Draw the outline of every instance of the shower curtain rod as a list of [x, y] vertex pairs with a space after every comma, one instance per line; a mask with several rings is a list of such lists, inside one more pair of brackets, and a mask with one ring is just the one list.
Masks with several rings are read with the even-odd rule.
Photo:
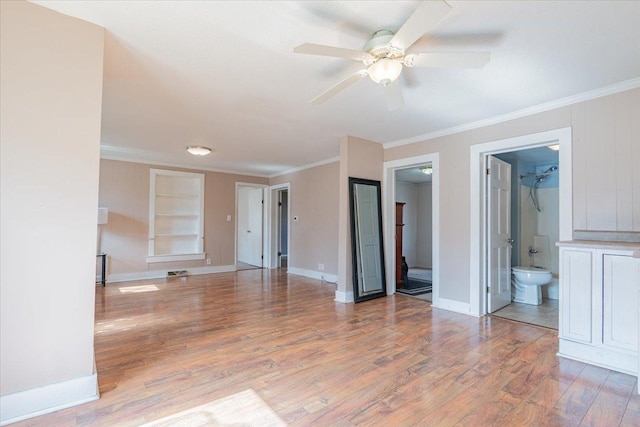
[[521, 179], [529, 177], [545, 176], [550, 175], [557, 174], [560, 172], [558, 171], [552, 171], [554, 172], [540, 173], [530, 173], [522, 175], [519, 175], [520, 180]]

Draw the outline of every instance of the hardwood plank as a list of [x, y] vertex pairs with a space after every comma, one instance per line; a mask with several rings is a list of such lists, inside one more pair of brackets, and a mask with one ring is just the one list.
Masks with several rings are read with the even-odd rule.
[[255, 270], [166, 280], [148, 280], [96, 288], [95, 350], [101, 399], [15, 424], [19, 426], [134, 426], [155, 420], [252, 388], [286, 423], [293, 426], [320, 425], [358, 426], [467, 425], [514, 425], [514, 420], [529, 425], [637, 425], [640, 412], [640, 399], [631, 391], [635, 385], [635, 378], [558, 357], [556, 332], [498, 318], [477, 318], [434, 308], [423, 300], [398, 295], [349, 306], [333, 301], [335, 289], [317, 281], [279, 271]]

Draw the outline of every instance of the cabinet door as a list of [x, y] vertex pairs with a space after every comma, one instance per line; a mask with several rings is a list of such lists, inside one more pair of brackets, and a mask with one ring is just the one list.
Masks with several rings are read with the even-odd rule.
[[638, 293], [640, 289], [640, 259], [628, 256], [604, 254], [603, 261], [603, 341], [605, 345], [622, 349], [634, 351], [638, 351]]
[[589, 343], [592, 341], [592, 274], [593, 252], [564, 249], [561, 252], [560, 278], [561, 300], [559, 333], [562, 338]]

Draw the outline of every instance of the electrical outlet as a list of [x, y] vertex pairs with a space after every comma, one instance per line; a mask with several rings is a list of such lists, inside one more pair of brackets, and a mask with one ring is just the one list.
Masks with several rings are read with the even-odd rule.
[[206, 259], [206, 264], [209, 265], [211, 265], [211, 259], [209, 258]]
[[318, 270], [320, 271], [324, 271], [324, 264], [318, 264]]
[[227, 215], [226, 220], [228, 222], [230, 222], [232, 219], [231, 215]]

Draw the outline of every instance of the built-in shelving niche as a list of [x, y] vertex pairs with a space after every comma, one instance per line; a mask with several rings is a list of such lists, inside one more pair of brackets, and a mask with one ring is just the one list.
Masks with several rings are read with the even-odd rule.
[[147, 262], [160, 262], [184, 260], [195, 260], [204, 259], [204, 189], [205, 179], [204, 174], [155, 169], [150, 169], [149, 247]]

